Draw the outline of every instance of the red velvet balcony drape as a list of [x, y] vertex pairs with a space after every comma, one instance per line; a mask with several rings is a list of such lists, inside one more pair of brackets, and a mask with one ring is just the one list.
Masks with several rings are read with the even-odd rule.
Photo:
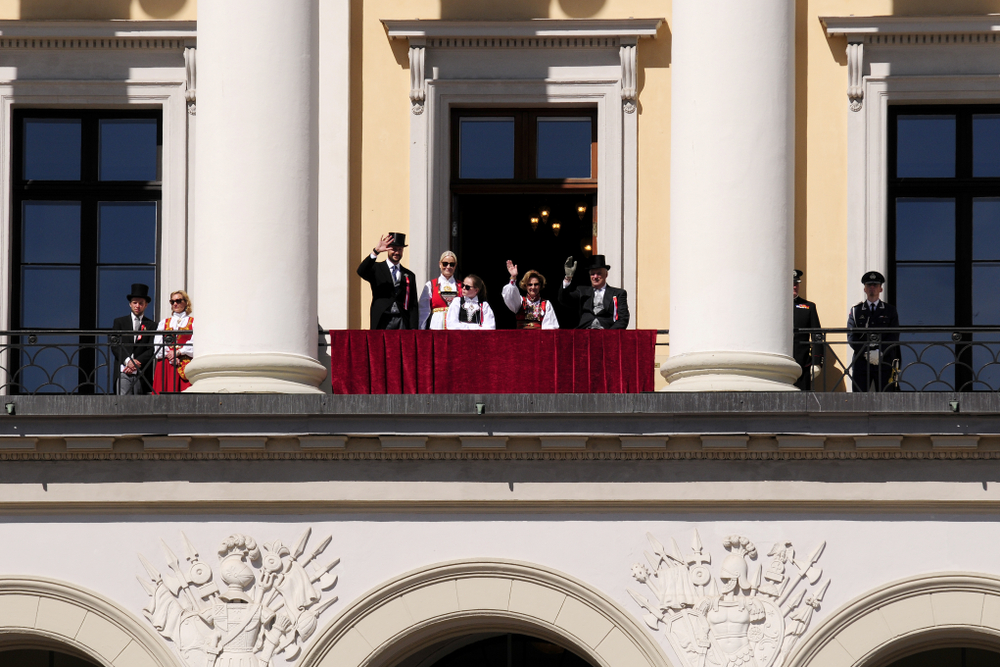
[[653, 390], [655, 330], [453, 331], [386, 331], [332, 330], [330, 350], [333, 394], [504, 393], [635, 393]]

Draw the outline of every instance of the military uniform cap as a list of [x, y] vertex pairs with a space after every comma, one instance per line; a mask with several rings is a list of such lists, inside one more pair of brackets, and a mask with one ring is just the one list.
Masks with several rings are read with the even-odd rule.
[[864, 274], [862, 278], [862, 283], [866, 285], [872, 283], [884, 284], [885, 280], [884, 276], [880, 272], [874, 271], [869, 271]]
[[797, 283], [801, 282], [801, 279], [803, 274], [802, 270], [794, 269], [793, 274], [793, 283]]

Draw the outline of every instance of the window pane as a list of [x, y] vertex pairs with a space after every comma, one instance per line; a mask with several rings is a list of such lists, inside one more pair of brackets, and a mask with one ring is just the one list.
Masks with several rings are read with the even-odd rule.
[[[80, 340], [79, 336], [54, 335], [38, 335], [37, 345], [25, 345], [19, 356], [18, 370], [13, 383], [19, 385], [24, 393], [73, 393], [81, 383], [80, 368]], [[84, 378], [83, 382], [87, 383], [88, 379]]]
[[972, 325], [1000, 325], [1000, 275], [1000, 263], [985, 263], [973, 265], [973, 310]]
[[153, 181], [158, 180], [157, 120], [153, 119], [101, 119], [100, 124], [100, 180], [124, 180]]
[[81, 176], [81, 121], [77, 119], [29, 119], [24, 119], [24, 178], [28, 180], [79, 180]]
[[539, 118], [537, 124], [537, 178], [591, 178], [591, 118]]
[[1000, 176], [1000, 115], [994, 114], [973, 115], [973, 177], [993, 177]]
[[896, 304], [901, 326], [946, 326], [954, 323], [954, 265], [902, 264], [897, 266], [896, 287]]
[[99, 263], [129, 264], [156, 263], [156, 224], [157, 206], [156, 202], [100, 202], [98, 211], [99, 221]]
[[955, 116], [951, 115], [934, 116], [928, 115], [898, 115], [897, 120], [897, 177], [955, 177], [956, 141], [956, 125]]
[[896, 203], [896, 261], [913, 260], [955, 260], [955, 199], [897, 198]]
[[22, 301], [21, 326], [25, 328], [79, 328], [80, 300], [80, 272], [79, 268], [22, 267]]
[[127, 297], [130, 291], [131, 285], [135, 283], [143, 283], [150, 287], [150, 297], [154, 300], [147, 307], [146, 316], [153, 319], [155, 298], [155, 267], [135, 266], [131, 267], [102, 267], [98, 269], [98, 328], [106, 329], [111, 327], [115, 318], [126, 315], [130, 312]]
[[30, 201], [23, 203], [22, 240], [22, 262], [27, 263], [63, 263], [78, 264], [80, 260], [80, 216], [81, 206], [79, 202], [44, 202]]
[[481, 179], [508, 179], [514, 177], [514, 118], [462, 118], [460, 122], [460, 178]]
[[975, 198], [973, 202], [973, 260], [1000, 260], [1000, 198]]

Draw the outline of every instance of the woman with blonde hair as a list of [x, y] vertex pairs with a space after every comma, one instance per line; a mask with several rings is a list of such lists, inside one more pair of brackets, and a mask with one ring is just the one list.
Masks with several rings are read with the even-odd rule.
[[459, 289], [454, 276], [457, 265], [457, 258], [454, 252], [448, 250], [441, 254], [439, 261], [440, 275], [437, 279], [426, 282], [419, 298], [419, 328], [424, 329], [438, 330], [447, 328], [447, 309], [458, 294]]
[[160, 322], [156, 328], [160, 331], [179, 332], [170, 334], [158, 334], [154, 340], [155, 353], [157, 361], [154, 371], [154, 380], [153, 393], [175, 393], [187, 389], [190, 385], [185, 373], [185, 368], [193, 357], [193, 347], [192, 334], [178, 333], [184, 331], [193, 331], [193, 305], [189, 296], [184, 290], [176, 290], [170, 294], [169, 300], [171, 315]]

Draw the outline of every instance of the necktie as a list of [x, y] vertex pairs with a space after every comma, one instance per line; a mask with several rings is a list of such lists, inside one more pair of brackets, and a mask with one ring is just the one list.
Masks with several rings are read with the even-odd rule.
[[138, 331], [140, 326], [140, 320], [133, 318], [133, 331]]
[[398, 284], [399, 280], [398, 279], [398, 268], [395, 264], [391, 267], [391, 271], [394, 284]]

